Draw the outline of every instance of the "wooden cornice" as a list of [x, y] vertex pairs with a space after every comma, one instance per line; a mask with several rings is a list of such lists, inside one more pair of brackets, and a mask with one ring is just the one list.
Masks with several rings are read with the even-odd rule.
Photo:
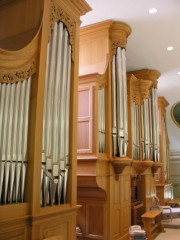
[[136, 103], [137, 104], [141, 103], [140, 102], [140, 88], [138, 79], [132, 74], [127, 74], [127, 80], [129, 83], [129, 85], [131, 93], [131, 101]]
[[140, 104], [142, 100], [149, 98], [150, 96], [150, 88], [151, 88], [153, 83], [152, 82], [151, 80], [146, 80], [138, 78], [132, 73], [134, 72], [131, 72], [127, 74], [127, 80], [130, 81], [132, 96], [132, 101], [133, 101]]
[[169, 104], [169, 102], [164, 98], [166, 97], [160, 96], [158, 98], [158, 105], [165, 109]]
[[110, 49], [109, 56], [111, 60], [113, 58], [111, 57], [115, 54], [116, 50], [117, 47], [126, 48], [127, 40], [128, 37], [131, 33], [131, 29], [129, 25], [123, 22], [119, 22], [111, 20], [107, 20], [102, 22], [93, 24], [89, 26], [83, 27], [81, 28], [80, 35], [81, 39], [87, 38], [88, 40], [89, 36], [90, 35], [93, 39], [93, 37], [102, 36], [102, 35], [108, 37], [106, 38], [110, 40]]
[[152, 87], [157, 88], [158, 79], [160, 76], [160, 72], [156, 70], [144, 69], [140, 70], [132, 71], [132, 72], [137, 78], [145, 80], [151, 80], [152, 82]]
[[117, 47], [126, 48], [127, 40], [128, 37], [131, 33], [131, 29], [126, 23], [120, 22], [112, 22], [112, 24], [110, 28], [110, 36], [112, 52], [112, 57], [116, 52]]
[[140, 84], [141, 98], [142, 100], [146, 99], [150, 97], [150, 88], [151, 88], [153, 83], [149, 80], [140, 79]]

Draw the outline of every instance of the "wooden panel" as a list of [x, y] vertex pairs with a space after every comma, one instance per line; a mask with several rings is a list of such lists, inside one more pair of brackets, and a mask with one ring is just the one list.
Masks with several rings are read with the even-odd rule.
[[104, 207], [102, 205], [98, 205], [97, 203], [95, 204], [91, 204], [87, 205], [87, 219], [89, 223], [88, 230], [88, 236], [99, 236], [103, 237], [104, 233], [104, 224], [101, 223], [103, 223], [105, 218], [104, 213]]
[[30, 240], [29, 236], [30, 226], [29, 221], [29, 217], [24, 218], [22, 217], [18, 218], [12, 220], [6, 221], [0, 223], [0, 239], [3, 240], [8, 240], [6, 239], [15, 240], [23, 240], [28, 239]]
[[80, 188], [82, 187], [78, 188], [78, 193], [81, 192], [83, 193], [78, 194], [78, 205], [81, 205], [81, 207], [78, 211], [77, 220], [77, 228], [78, 226], [82, 237], [86, 239], [101, 239], [105, 240], [106, 239], [108, 240], [107, 235], [107, 228], [104, 226], [107, 226], [107, 207], [105, 199], [106, 199], [105, 192], [101, 189], [97, 187], [91, 188]]
[[18, 229], [19, 228], [3, 232], [0, 233], [0, 239], [3, 240], [22, 240], [27, 239], [28, 234], [27, 233], [27, 228], [20, 228]]
[[119, 181], [113, 181], [113, 190], [112, 190], [114, 194], [113, 199], [113, 206], [112, 204], [113, 210], [113, 216], [111, 220], [113, 225], [113, 237], [117, 239], [118, 239], [124, 235], [126, 235], [128, 232], [129, 227], [131, 222], [130, 215], [131, 217], [130, 198], [130, 176], [128, 175], [121, 175]]
[[80, 75], [82, 75], [96, 72], [101, 73], [101, 74], [105, 72], [106, 64], [107, 60], [108, 46], [108, 42], [105, 34], [105, 30], [103, 30], [101, 34], [98, 37], [94, 38], [96, 36], [93, 36], [89, 38], [84, 41], [83, 34], [81, 30], [80, 49]]
[[86, 233], [86, 202], [82, 201], [78, 201], [78, 205], [79, 205], [81, 206], [79, 210], [78, 209], [77, 220], [77, 227], [79, 227], [81, 232], [84, 233]]
[[69, 239], [68, 234], [69, 230], [68, 232], [68, 225], [64, 223], [60, 225], [58, 223], [57, 226], [56, 226], [49, 228], [47, 227], [46, 231], [45, 232], [45, 236], [47, 236], [43, 239], [46, 240], [55, 240], [55, 239], [59, 240], [57, 239], [61, 240], [59, 239], [64, 240]]
[[82, 153], [80, 152], [87, 153], [91, 153], [93, 152], [92, 145], [92, 131], [93, 125], [92, 127], [93, 119], [92, 113], [93, 101], [93, 87], [91, 86], [84, 86], [80, 87], [78, 93], [79, 93], [78, 98], [78, 132], [77, 149], [78, 153]]
[[5, 23], [1, 25], [0, 32], [0, 48], [6, 49], [9, 50], [15, 50], [23, 48], [27, 44], [29, 43], [37, 32], [38, 27], [39, 28], [42, 16], [43, 2], [42, 0], [37, 1], [35, 0], [27, 1], [29, 0], [15, 0], [17, 1], [12, 1], [7, 5], [2, 6], [0, 9], [0, 22], [1, 22]]
[[[130, 225], [131, 220], [131, 216], [130, 201], [130, 176], [128, 175], [123, 175], [122, 178], [121, 190], [122, 198], [122, 213], [121, 217], [122, 231], [123, 234], [127, 233]], [[122, 193], [123, 191], [123, 195]], [[123, 218], [123, 222], [122, 220]]]

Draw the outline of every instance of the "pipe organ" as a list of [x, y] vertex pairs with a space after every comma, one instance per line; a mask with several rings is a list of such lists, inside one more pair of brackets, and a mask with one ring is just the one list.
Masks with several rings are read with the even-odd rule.
[[[77, 199], [78, 203], [81, 207], [78, 212], [77, 221], [77, 235], [78, 239], [98, 239], [111, 240], [115, 239], [122, 240], [128, 238], [128, 230], [131, 223], [131, 214], [137, 207], [132, 207], [133, 203], [133, 199], [137, 200], [140, 204], [139, 216], [150, 208], [152, 201], [152, 197], [156, 194], [155, 175], [157, 170], [163, 166], [159, 161], [159, 141], [157, 103], [157, 80], [160, 75], [158, 71], [145, 69], [126, 73], [126, 45], [127, 39], [131, 31], [128, 25], [110, 20], [82, 28], [80, 32], [80, 70], [79, 83], [78, 122], [77, 193]], [[136, 195], [132, 195], [135, 188], [137, 190]], [[98, 51], [101, 46], [101, 52]]]
[[[129, 138], [129, 123], [128, 112], [129, 102], [127, 93], [126, 64], [126, 47], [127, 39], [131, 31], [130, 27], [126, 24], [119, 22], [114, 22], [110, 20], [82, 28], [80, 32], [80, 65], [79, 88], [78, 119], [78, 155], [77, 178], [77, 194], [78, 204], [82, 206], [79, 210], [77, 218], [77, 223], [78, 231], [77, 233], [78, 239], [102, 239], [106, 240], [115, 239], [127, 239], [130, 222], [130, 168], [131, 162]], [[99, 53], [99, 47], [102, 47]]]
[[[139, 96], [140, 100], [138, 104], [134, 100], [132, 106], [132, 114], [134, 122], [133, 125], [135, 125], [134, 130], [137, 128], [136, 123], [136, 113], [139, 112], [138, 116], [140, 119], [140, 123], [141, 131], [139, 131], [139, 139], [142, 139], [139, 143], [141, 146], [141, 160], [149, 160], [155, 162], [159, 162], [159, 144], [158, 111], [157, 86], [157, 80], [160, 74], [156, 71], [152, 70], [138, 70], [140, 71], [135, 71], [128, 73], [133, 75], [137, 78], [136, 83], [132, 83], [132, 91], [136, 93], [136, 97], [133, 98], [136, 99], [137, 95], [137, 91], [139, 91]], [[140, 105], [139, 106], [140, 111], [136, 110], [135, 111], [136, 105]], [[136, 133], [133, 132], [133, 142], [136, 137]], [[136, 159], [136, 154], [135, 157]]]
[[163, 164], [162, 168], [159, 168], [156, 174], [156, 186], [158, 198], [160, 199], [160, 203], [163, 205], [164, 204], [169, 200], [170, 200], [173, 195], [172, 186], [170, 182], [169, 175], [169, 143], [167, 126], [166, 121], [166, 109], [169, 104], [167, 100], [162, 96], [158, 96], [158, 105], [159, 125], [159, 134], [160, 156], [159, 161], [162, 165]]
[[[76, 174], [77, 100], [79, 49], [79, 36], [80, 16], [84, 14], [91, 9], [84, 0], [75, 2], [71, 0], [63, 1], [59, 0], [35, 1], [4, 1], [4, 5], [0, 7], [0, 22], [8, 26], [0, 29], [0, 132], [0, 213], [0, 239], [47, 239], [76, 240], [75, 228], [77, 207], [76, 200]], [[20, 19], [23, 10], [25, 19]]]

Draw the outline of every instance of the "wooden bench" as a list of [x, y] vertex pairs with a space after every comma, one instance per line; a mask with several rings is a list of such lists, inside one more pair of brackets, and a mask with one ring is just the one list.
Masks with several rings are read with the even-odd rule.
[[145, 232], [146, 230], [146, 235], [148, 239], [149, 240], [153, 240], [154, 238], [155, 233], [156, 235], [160, 232], [164, 232], [164, 228], [161, 222], [161, 217], [162, 211], [158, 210], [153, 210], [151, 211], [145, 212], [145, 213], [141, 215], [141, 216], [143, 223]]

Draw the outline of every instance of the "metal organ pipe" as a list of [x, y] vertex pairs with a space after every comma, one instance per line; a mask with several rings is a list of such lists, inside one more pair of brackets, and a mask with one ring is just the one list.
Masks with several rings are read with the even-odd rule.
[[42, 160], [41, 193], [41, 205], [43, 206], [64, 203], [66, 202], [66, 192], [68, 176], [69, 154], [69, 126], [70, 104], [70, 91], [71, 69], [71, 47], [69, 41], [69, 36], [67, 30], [62, 22], [56, 22], [52, 31], [51, 38], [49, 44], [47, 56], [47, 67], [45, 88], [44, 111], [43, 143], [42, 150]]

